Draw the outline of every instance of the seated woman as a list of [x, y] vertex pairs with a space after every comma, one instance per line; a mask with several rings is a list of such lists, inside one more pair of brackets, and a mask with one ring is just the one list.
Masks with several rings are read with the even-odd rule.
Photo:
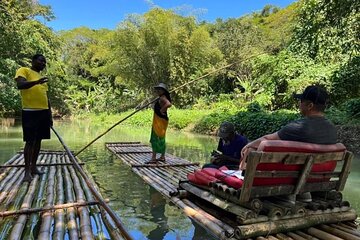
[[239, 169], [241, 151], [244, 146], [248, 143], [248, 140], [243, 136], [235, 132], [235, 128], [233, 124], [229, 122], [223, 122], [220, 127], [218, 132], [218, 136], [220, 137], [217, 150], [212, 153], [211, 163], [205, 164], [202, 168], [214, 168], [218, 169], [223, 166], [225, 166], [229, 169]]

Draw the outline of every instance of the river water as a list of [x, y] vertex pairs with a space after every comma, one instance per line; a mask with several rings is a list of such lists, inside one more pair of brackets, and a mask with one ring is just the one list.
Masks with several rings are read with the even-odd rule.
[[[104, 197], [110, 199], [110, 205], [119, 215], [132, 236], [136, 239], [149, 239], [153, 240], [170, 239], [214, 239], [209, 233], [184, 215], [179, 209], [171, 204], [152, 188], [145, 184], [143, 180], [133, 173], [130, 168], [110, 153], [104, 146], [105, 142], [128, 141], [137, 141], [148, 143], [150, 132], [150, 126], [142, 128], [119, 125], [78, 156], [86, 165], [86, 169], [92, 176]], [[167, 134], [168, 153], [202, 164], [209, 160], [210, 152], [217, 147], [217, 138], [209, 136], [169, 130]], [[62, 137], [69, 148], [76, 152], [107, 129], [108, 125], [94, 127], [90, 122], [82, 121], [55, 121], [54, 127]], [[23, 147], [21, 123], [13, 119], [0, 119], [0, 163], [4, 163]], [[353, 162], [350, 175], [344, 193], [344, 197], [360, 213], [360, 159], [358, 155]], [[42, 149], [63, 150], [56, 137], [52, 133], [52, 139], [43, 141]]]

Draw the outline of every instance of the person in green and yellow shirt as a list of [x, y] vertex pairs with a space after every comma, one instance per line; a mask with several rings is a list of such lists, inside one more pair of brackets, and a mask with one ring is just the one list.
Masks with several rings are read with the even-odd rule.
[[48, 88], [47, 84], [48, 80], [47, 77], [42, 77], [40, 73], [46, 66], [46, 58], [41, 54], [37, 54], [32, 57], [32, 64], [31, 68], [26, 67], [22, 67], [18, 69], [15, 76], [15, 80], [17, 83], [17, 87], [20, 91], [22, 103], [22, 117], [23, 139], [25, 142], [24, 152], [25, 166], [25, 170], [24, 181], [30, 182], [32, 179], [34, 174], [43, 174], [36, 166], [36, 162], [40, 151], [42, 139], [50, 139], [50, 128], [52, 125], [52, 117], [50, 105], [47, 94]]

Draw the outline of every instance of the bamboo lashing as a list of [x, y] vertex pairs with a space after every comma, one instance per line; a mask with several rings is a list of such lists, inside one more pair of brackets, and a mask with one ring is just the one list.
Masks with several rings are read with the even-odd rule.
[[114, 221], [117, 227], [121, 232], [123, 235], [125, 239], [132, 239], [132, 238], [128, 233], [123, 225], [121, 221], [112, 209], [107, 205], [105, 201], [93, 186], [88, 177], [84, 171], [78, 163], [76, 159], [69, 149], [65, 144], [61, 137], [53, 127], [51, 127], [51, 128], [57, 137], [67, 153], [74, 166], [84, 179], [87, 185], [95, 198], [111, 217]]

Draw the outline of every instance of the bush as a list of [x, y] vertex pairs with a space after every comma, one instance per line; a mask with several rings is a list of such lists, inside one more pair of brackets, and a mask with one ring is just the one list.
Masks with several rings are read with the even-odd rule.
[[350, 118], [355, 118], [360, 119], [360, 98], [354, 98], [356, 99], [351, 99], [347, 101], [344, 103], [344, 107], [345, 111]]
[[269, 112], [247, 112], [243, 111], [239, 112], [231, 117], [228, 121], [234, 122], [236, 127], [237, 131], [243, 134], [250, 139], [255, 139], [267, 134], [275, 132], [281, 129], [281, 127], [294, 120], [300, 117], [297, 113], [291, 111], [287, 111], [279, 110], [281, 111]]
[[199, 123], [195, 125], [194, 130], [199, 133], [211, 133], [215, 131], [223, 121], [228, 121], [234, 123], [235, 127], [238, 132], [243, 134], [250, 139], [255, 139], [264, 135], [278, 131], [281, 127], [285, 125], [289, 122], [294, 120], [300, 117], [299, 114], [293, 111], [283, 110], [272, 112], [252, 112], [242, 110], [244, 111], [238, 111], [235, 115], [227, 112], [219, 112], [213, 113], [202, 118]]
[[193, 130], [198, 133], [202, 133], [209, 134], [213, 133], [219, 126], [223, 121], [226, 121], [230, 119], [232, 115], [231, 113], [223, 111], [218, 111], [205, 116], [199, 120], [199, 122], [195, 124], [194, 128]]

